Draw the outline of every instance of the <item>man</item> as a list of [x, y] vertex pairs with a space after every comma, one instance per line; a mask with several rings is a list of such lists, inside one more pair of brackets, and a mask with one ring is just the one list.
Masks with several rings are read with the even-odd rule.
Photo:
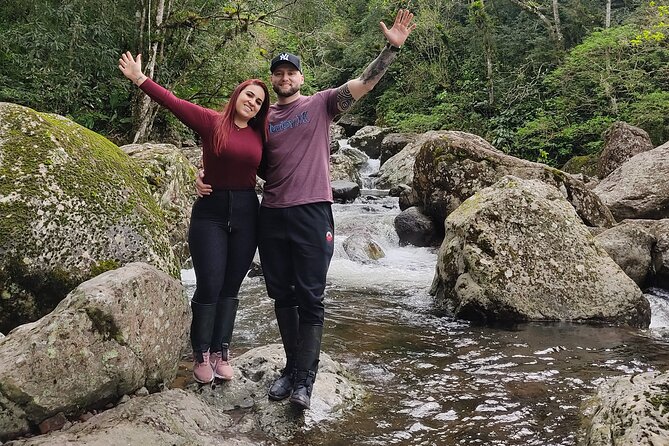
[[[269, 135], [265, 150], [265, 185], [259, 215], [259, 252], [268, 294], [275, 302], [275, 311], [286, 356], [286, 365], [281, 375], [272, 385], [268, 393], [270, 399], [278, 401], [290, 397], [290, 402], [302, 409], [309, 409], [312, 390], [318, 366], [324, 318], [323, 298], [327, 272], [333, 252], [334, 224], [331, 207], [333, 201], [329, 173], [329, 125], [336, 116], [346, 111], [359, 99], [373, 89], [385, 72], [416, 25], [412, 23], [413, 13], [400, 9], [390, 30], [382, 21], [380, 25], [388, 44], [358, 78], [351, 80], [338, 88], [321, 91], [312, 96], [304, 96], [299, 92], [304, 81], [299, 56], [282, 52], [271, 61], [271, 84], [278, 97], [277, 102], [269, 108]], [[208, 195], [208, 188], [199, 178], [197, 182], [198, 194]]]

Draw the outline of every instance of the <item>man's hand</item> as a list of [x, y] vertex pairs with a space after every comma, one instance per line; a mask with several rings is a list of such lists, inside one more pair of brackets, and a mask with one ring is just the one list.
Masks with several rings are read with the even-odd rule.
[[211, 194], [212, 190], [211, 185], [203, 183], [204, 174], [204, 170], [200, 169], [197, 174], [196, 179], [195, 188], [196, 186], [197, 195], [200, 197], [206, 196]]
[[411, 22], [414, 16], [412, 13], [405, 9], [400, 9], [395, 19], [393, 26], [389, 29], [386, 26], [384, 22], [380, 22], [380, 26], [388, 42], [393, 46], [398, 48], [402, 46], [411, 32], [415, 29], [416, 24]]

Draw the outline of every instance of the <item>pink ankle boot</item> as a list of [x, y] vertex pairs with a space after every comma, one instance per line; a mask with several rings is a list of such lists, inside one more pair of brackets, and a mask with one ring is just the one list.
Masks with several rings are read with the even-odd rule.
[[194, 357], [193, 376], [195, 380], [199, 383], [206, 384], [211, 383], [214, 379], [214, 372], [210, 363], [210, 356], [209, 351], [201, 352], [203, 361], [201, 362], [198, 361], [198, 353], [194, 353]]
[[214, 352], [211, 354], [209, 359], [214, 376], [217, 378], [225, 380], [230, 380], [234, 377], [234, 372], [228, 361], [229, 361], [229, 355], [228, 351], [223, 352], [219, 351], [220, 352]]

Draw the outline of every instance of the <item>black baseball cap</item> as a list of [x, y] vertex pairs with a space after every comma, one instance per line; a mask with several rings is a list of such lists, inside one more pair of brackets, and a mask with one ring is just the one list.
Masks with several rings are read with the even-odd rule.
[[274, 57], [271, 62], [270, 68], [270, 72], [273, 73], [278, 66], [284, 64], [290, 64], [294, 66], [297, 70], [301, 72], [301, 63], [299, 57], [291, 53], [283, 52]]

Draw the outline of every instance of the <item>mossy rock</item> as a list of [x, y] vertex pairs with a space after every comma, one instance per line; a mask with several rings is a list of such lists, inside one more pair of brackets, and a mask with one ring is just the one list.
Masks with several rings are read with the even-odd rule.
[[562, 171], [573, 174], [582, 174], [588, 177], [597, 178], [598, 176], [598, 168], [599, 156], [596, 154], [589, 154], [591, 155], [576, 156], [567, 161], [562, 168]]
[[66, 294], [82, 282], [102, 272], [135, 261], [147, 262], [176, 277], [180, 271], [170, 246], [162, 212], [151, 195], [140, 168], [115, 145], [105, 138], [61, 116], [37, 112], [31, 109], [10, 103], [0, 103], [0, 331], [5, 332], [22, 323], [34, 320], [51, 311]]

